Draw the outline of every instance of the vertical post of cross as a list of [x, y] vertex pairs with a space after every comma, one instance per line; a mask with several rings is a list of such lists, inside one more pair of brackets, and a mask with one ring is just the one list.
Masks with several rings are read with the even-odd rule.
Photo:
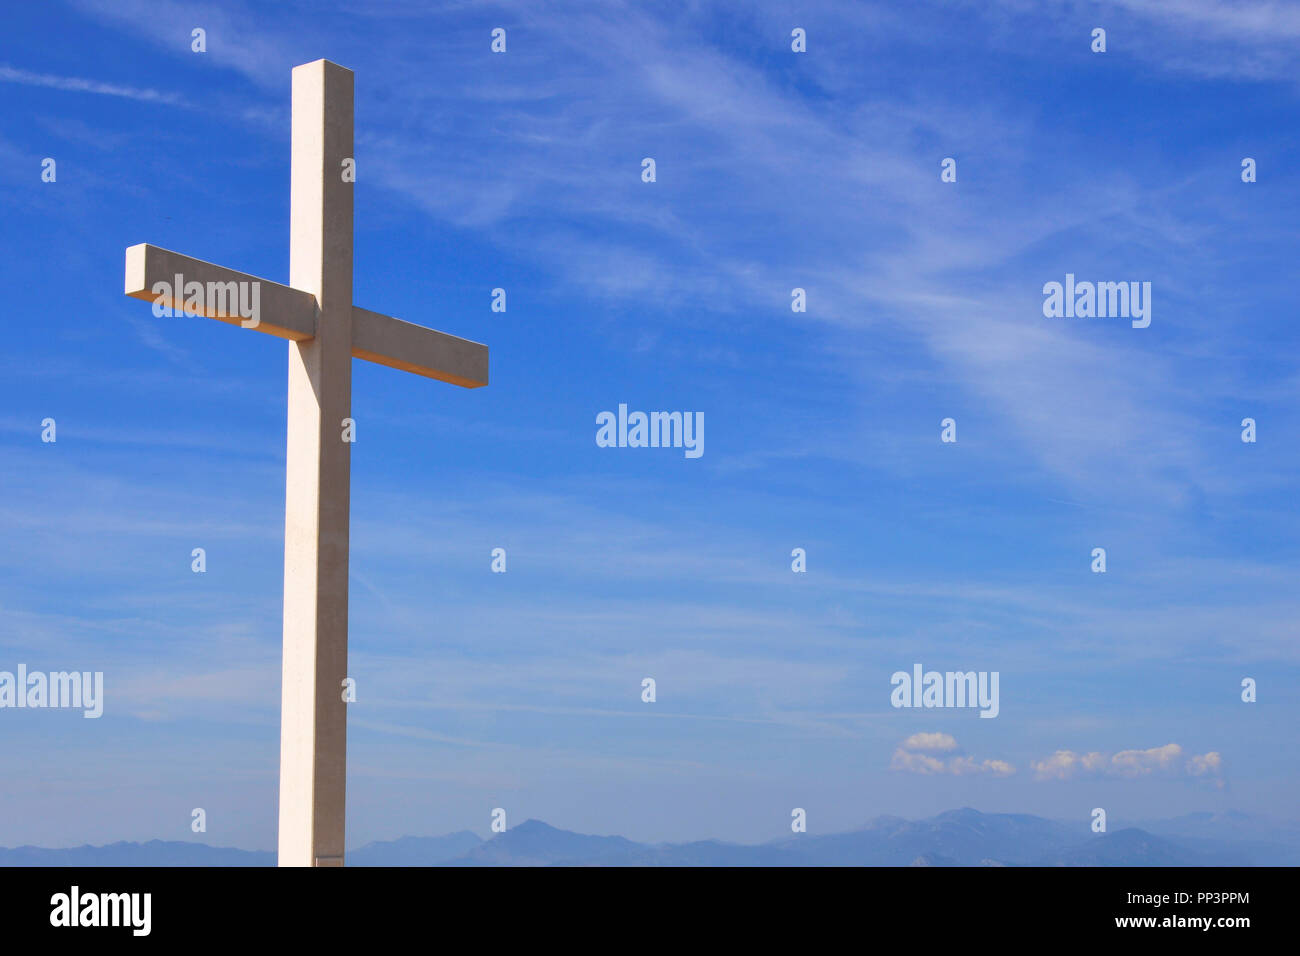
[[315, 295], [318, 311], [315, 337], [288, 343], [288, 387], [281, 758], [279, 805], [279, 863], [283, 866], [343, 865], [346, 764], [346, 709], [341, 690], [347, 671], [350, 444], [343, 440], [343, 419], [350, 417], [353, 272], [353, 186], [342, 177], [342, 161], [353, 156], [353, 72], [322, 59], [292, 70], [292, 139], [290, 286]]

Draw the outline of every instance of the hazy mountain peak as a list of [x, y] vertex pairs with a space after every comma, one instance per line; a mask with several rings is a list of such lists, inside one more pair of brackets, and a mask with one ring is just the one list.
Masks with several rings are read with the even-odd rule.
[[[845, 833], [793, 835], [775, 842], [752, 846], [707, 839], [684, 844], [641, 844], [622, 837], [580, 834], [532, 818], [485, 841], [467, 830], [436, 837], [409, 837], [373, 842], [348, 853], [348, 864], [364, 866], [642, 865], [647, 866], [995, 866], [1009, 865], [1104, 866], [1291, 865], [1300, 857], [1300, 838], [1287, 825], [1269, 832], [1270, 839], [1245, 842], [1231, 838], [1232, 831], [1245, 827], [1253, 833], [1264, 823], [1249, 814], [1193, 814], [1163, 822], [1166, 827], [1224, 834], [1221, 840], [1128, 827], [1108, 834], [1092, 834], [1085, 823], [1066, 824], [1027, 814], [986, 814], [967, 806], [915, 821], [889, 816], [878, 817], [862, 829]], [[51, 849], [28, 846], [0, 850], [0, 866], [274, 866], [275, 853], [212, 847], [201, 843], [152, 840], [145, 843], [118, 842], [109, 845]]]

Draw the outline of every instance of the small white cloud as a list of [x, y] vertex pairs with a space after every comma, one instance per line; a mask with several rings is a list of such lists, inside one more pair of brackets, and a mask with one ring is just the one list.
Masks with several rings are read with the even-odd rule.
[[951, 759], [948, 764], [948, 771], [955, 775], [990, 774], [997, 776], [1010, 776], [1016, 771], [1012, 765], [1004, 761], [987, 759], [980, 761], [968, 756], [962, 756]]
[[1222, 762], [1221, 755], [1217, 752], [1209, 752], [1202, 755], [1193, 755], [1189, 760], [1186, 767], [1188, 773], [1193, 776], [1219, 775], [1222, 771]]
[[927, 755], [918, 753], [911, 753], [899, 747], [894, 753], [891, 763], [891, 769], [927, 775], [944, 773], [945, 769], [943, 762]]
[[1038, 779], [1067, 779], [1075, 774], [1080, 769], [1083, 760], [1100, 755], [1094, 754], [1083, 756], [1069, 750], [1059, 750], [1050, 756], [1040, 761], [1031, 761], [1030, 765]]
[[[1009, 776], [1015, 773], [1015, 768], [1009, 763], [999, 760], [982, 760], [958, 753], [959, 749], [957, 742], [951, 735], [936, 732], [914, 734], [903, 741], [895, 751], [891, 763], [891, 769], [925, 775], [948, 774], [958, 776], [982, 774], [991, 774], [995, 776]], [[924, 751], [935, 753], [955, 753], [945, 761], [932, 756]]]
[[1166, 771], [1174, 767], [1176, 762], [1183, 752], [1179, 745], [1171, 743], [1160, 747], [1143, 750], [1128, 750], [1119, 752], [1111, 758], [1109, 771], [1117, 775], [1129, 777], [1141, 776], [1157, 771]]
[[[1078, 775], [1092, 775], [1134, 778], [1157, 773], [1165, 774], [1176, 772], [1184, 753], [1183, 748], [1174, 742], [1165, 745], [1141, 750], [1131, 749], [1108, 755], [1100, 752], [1078, 753], [1068, 750], [1059, 750], [1043, 760], [1030, 762], [1036, 778], [1066, 780]], [[1203, 755], [1192, 755], [1184, 766], [1187, 773], [1193, 776], [1218, 776], [1223, 768], [1219, 752], [1210, 752]]]
[[958, 749], [957, 741], [951, 735], [939, 732], [927, 733], [916, 733], [909, 737], [900, 744], [901, 748], [909, 751], [930, 752], [952, 752]]
[[1105, 755], [1099, 752], [1091, 752], [1080, 757], [1080, 765], [1085, 771], [1094, 772], [1099, 772], [1104, 770], [1107, 763], [1107, 759]]

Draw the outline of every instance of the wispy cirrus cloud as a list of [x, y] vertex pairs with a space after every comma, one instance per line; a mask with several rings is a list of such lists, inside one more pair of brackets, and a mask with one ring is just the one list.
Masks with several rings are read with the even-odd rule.
[[[577, 365], [541, 383], [574, 400], [552, 405], [527, 377], [520, 326], [493, 325], [501, 372], [488, 415], [358, 387], [365, 432], [353, 500], [353, 668], [362, 689], [358, 742], [374, 774], [417, 772], [556, 781], [568, 802], [578, 783], [514, 762], [539, 747], [648, 765], [660, 757], [756, 778], [785, 740], [826, 780], [844, 773], [847, 752], [898, 803], [1017, 774], [1009, 761], [967, 754], [950, 734], [900, 732], [880, 693], [879, 661], [902, 642], [934, 652], [987, 648], [1019, 676], [1017, 709], [994, 728], [1019, 765], [1078, 734], [1132, 726], [1148, 698], [1117, 693], [1155, 662], [1175, 676], [1196, 665], [1296, 660], [1293, 549], [1261, 549], [1262, 529], [1281, 541], [1298, 523], [1251, 487], [1291, 488], [1285, 411], [1296, 377], [1258, 377], [1265, 351], [1290, 361], [1264, 310], [1245, 322], [1205, 279], [1237, 270], [1224, 221], [1287, 250], [1287, 234], [1247, 205], [1257, 195], [1286, 210], [1285, 178], [1205, 200], [1234, 166], [1188, 149], [1173, 162], [1152, 146], [1152, 116], [1135, 128], [1118, 103], [1075, 94], [1098, 79], [1127, 92], [1170, 79], [1167, 59], [1142, 59], [1136, 45], [1165, 42], [1108, 14], [1113, 52], [1052, 85], [1087, 32], [1028, 12], [1035, 44], [1012, 51], [987, 27], [998, 5], [809, 6], [810, 55], [786, 55], [787, 13], [772, 9], [711, 19], [707, 2], [662, 15], [634, 5], [493, 5], [512, 32], [508, 57], [489, 54], [483, 18], [412, 4], [257, 5], [77, 0], [146, 51], [136, 85], [171, 84], [244, 130], [247, 160], [284, 171], [289, 66], [325, 55], [357, 70], [357, 154], [371, 192], [357, 214], [378, 228], [357, 249], [391, 240], [392, 261], [416, 285], [434, 273], [428, 246], [451, 234], [466, 251], [439, 280], [453, 307], [463, 286], [506, 284], [535, 310], [528, 326], [563, 330]], [[274, 741], [283, 495], [283, 368], [244, 360], [212, 364], [198, 328], [167, 344], [137, 311], [95, 340], [14, 351], [1, 377], [28, 393], [0, 425], [6, 448], [2, 617], [10, 657], [107, 660], [128, 676], [111, 693], [155, 724], [235, 709]], [[733, 391], [740, 402], [708, 407], [720, 450], [704, 461], [717, 498], [688, 478], [681, 496], [656, 474], [588, 466], [587, 405], [615, 386], [671, 397]], [[1167, 262], [1150, 335], [1042, 319], [1037, 292], [1045, 279]], [[1141, 751], [1075, 754], [1060, 773], [1159, 780], [1162, 793], [1222, 777], [1219, 751], [1187, 756]], [[137, 129], [113, 127], [102, 97], [43, 95], [81, 116], [35, 116], [44, 132], [91, 145], [88, 172], [105, 156], [99, 129], [152, 151]], [[1152, 718], [1233, 753], [1235, 779], [1247, 779], [1252, 754], [1210, 736], [1225, 714], [1209, 673], [1201, 715], [1178, 710], [1199, 696], [1173, 691]], [[244, 210], [215, 201], [233, 182], [225, 169], [201, 176], [213, 188], [203, 221], [253, 241]], [[961, 419], [961, 460], [924, 472], [936, 439], [931, 404]], [[196, 173], [194, 152], [177, 151], [138, 182], [137, 200]], [[283, 213], [283, 177], [257, 175], [229, 194]], [[437, 435], [480, 480], [463, 486], [427, 444]], [[1229, 426], [1257, 414], [1264, 440], [1248, 460]], [[1076, 788], [1023, 786], [1031, 770], [1004, 785], [1068, 807]], [[511, 575], [490, 578], [483, 555], [497, 543], [510, 548]], [[1112, 572], [1093, 578], [1084, 559], [1094, 543], [1111, 549]], [[424, 749], [483, 741], [452, 767]], [[794, 544], [809, 548], [811, 573], [794, 577], [785, 558]], [[40, 445], [37, 426], [47, 412], [60, 420], [60, 445]], [[938, 157], [959, 157], [959, 183], [938, 182]], [[1229, 526], [1246, 531], [1243, 551], [1205, 534]], [[189, 54], [191, 26], [209, 28], [209, 55]], [[192, 546], [212, 548], [206, 576], [189, 571]], [[810, 312], [789, 312], [790, 286], [808, 287]], [[643, 155], [659, 158], [659, 183], [638, 180]], [[620, 348], [636, 361], [617, 383], [599, 365], [618, 366]], [[90, 220], [77, 251], [114, 232]], [[57, 210], [63, 186], [25, 192]], [[659, 680], [660, 701], [640, 700], [643, 676]], [[1184, 53], [1215, 31], [1179, 31]], [[679, 803], [698, 819], [708, 786]], [[85, 321], [61, 331], [86, 336], [108, 325]], [[131, 222], [102, 190], [104, 216]], [[1227, 399], [1229, 414], [1206, 415], [1205, 401]], [[1194, 116], [1180, 146], [1207, 134]], [[1264, 257], [1251, 275], [1286, 274]], [[118, 295], [119, 273], [93, 285]], [[945, 58], [938, 80], [920, 64]]]
[[179, 94], [146, 88], [140, 88], [76, 77], [69, 77], [43, 73], [37, 73], [0, 64], [0, 80], [17, 84], [124, 98], [140, 101], [184, 106], [185, 101]]
[[1007, 43], [1028, 23], [1034, 22], [1041, 37], [1050, 37], [1056, 42], [1073, 43], [1083, 36], [1085, 44], [1093, 26], [1106, 29], [1113, 42], [1111, 50], [1134, 56], [1164, 69], [1202, 77], [1293, 82], [1298, 56], [1295, 41], [1300, 35], [1300, 7], [1285, 0], [996, 0], [961, 0], [961, 5], [993, 25], [998, 42]]
[[[434, 20], [452, 30], [446, 50], [462, 67], [439, 84], [427, 83], [427, 44], [409, 31], [385, 41], [385, 64], [362, 79], [380, 89], [357, 133], [369, 177], [430, 215], [541, 265], [552, 283], [616, 305], [654, 305], [661, 313], [708, 302], [716, 330], [744, 311], [775, 310], [796, 280], [808, 287], [812, 308], [799, 322], [843, 356], [867, 334], [993, 411], [984, 446], [1033, 459], [1041, 475], [1087, 497], [1122, 469], [1148, 499], [1182, 505], [1221, 483], [1193, 404], [1240, 387], [1225, 367], [1189, 396], [1171, 384], [1183, 379], [1178, 356], [1148, 347], [1156, 335], [1118, 340], [1091, 326], [1048, 325], [1037, 313], [1039, 288], [1057, 269], [1025, 271], [1024, 258], [1054, 244], [1081, 261], [1099, 240], [1160, 275], [1159, 323], [1176, 321], [1166, 290], [1186, 280], [1162, 267], [1170, 247], [1188, 261], [1217, 242], [1215, 227], [1188, 214], [1187, 174], [1153, 192], [1124, 169], [1100, 171], [1070, 153], [1057, 156], [1066, 186], [1046, 192], [1033, 189], [1041, 143], [1058, 136], [1047, 121], [1032, 119], [999, 89], [979, 98], [979, 107], [928, 86], [906, 96], [849, 83], [859, 61], [850, 39], [815, 31], [816, 53], [800, 63], [809, 83], [842, 96], [846, 106], [832, 118], [766, 62], [712, 41], [705, 9], [671, 22], [624, 4], [603, 10], [502, 4], [503, 14], [529, 36], [489, 71], [485, 44], [466, 40], [458, 19]], [[305, 43], [298, 20], [274, 19], [250, 36], [247, 17], [214, 14], [199, 5], [169, 0], [155, 16], [135, 16], [140, 3], [82, 0], [83, 7], [173, 49], [179, 24], [211, 20], [213, 60], [270, 89]], [[808, 16], [892, 30], [931, 52], [966, 45], [948, 4], [917, 4], [914, 22], [902, 22], [884, 5], [813, 5]], [[1258, 38], [1275, 5], [1248, 4], [1249, 28], [1235, 26], [1225, 4], [1187, 0], [1171, 10], [1132, 0], [1114, 14], [1180, 24], [1179, 55], [1192, 55], [1200, 28], [1212, 39]], [[981, 183], [940, 190], [935, 163], [946, 150], [981, 157]], [[967, 14], [996, 24], [1034, 16], [1034, 4], [966, 4]], [[800, 453], [842, 457], [842, 428], [802, 436]], [[629, 188], [642, 155], [658, 156], [661, 180], [651, 188]], [[361, 7], [360, 36], [388, 15], [404, 22], [415, 8]], [[762, 15], [765, 45], [785, 38], [774, 17]], [[873, 403], [879, 382], [857, 382], [863, 406]], [[1064, 51], [1070, 41], [1056, 24], [1053, 41]], [[1149, 28], [1128, 41], [1157, 42]]]

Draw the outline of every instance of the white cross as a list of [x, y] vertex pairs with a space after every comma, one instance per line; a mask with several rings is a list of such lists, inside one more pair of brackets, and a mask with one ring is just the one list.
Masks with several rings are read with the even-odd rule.
[[[353, 184], [344, 169], [353, 161], [353, 72], [323, 59], [292, 69], [292, 136], [290, 285], [281, 285], [143, 243], [126, 249], [125, 294], [179, 310], [198, 301], [196, 313], [289, 340], [281, 737], [278, 857], [280, 866], [343, 865], [344, 852], [346, 757], [346, 710], [342, 690], [347, 671], [350, 442], [344, 440], [343, 420], [350, 418], [351, 358], [359, 358], [472, 389], [488, 384], [488, 347], [353, 306]], [[227, 295], [188, 297], [184, 288], [235, 290], [230, 282], [256, 284], [260, 306], [255, 326], [246, 321]]]

